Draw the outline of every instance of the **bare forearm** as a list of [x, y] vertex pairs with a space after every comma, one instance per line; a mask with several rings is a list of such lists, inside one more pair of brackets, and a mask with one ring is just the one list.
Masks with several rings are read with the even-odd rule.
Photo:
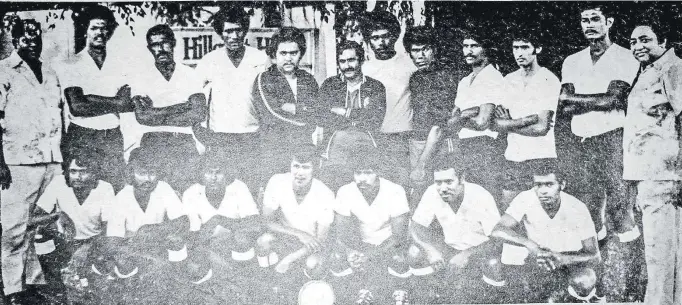
[[515, 132], [520, 129], [536, 124], [539, 120], [537, 116], [527, 116], [522, 118], [514, 119], [502, 119], [498, 118], [494, 120], [494, 127], [493, 127], [496, 131], [503, 132]]
[[513, 229], [500, 226], [497, 226], [493, 231], [491, 236], [494, 238], [502, 241], [511, 243], [522, 246], [527, 248], [534, 243], [529, 239], [525, 236], [517, 232]]
[[570, 265], [586, 263], [592, 264], [600, 262], [600, 256], [596, 253], [592, 253], [581, 251], [578, 252], [566, 252], [558, 253], [557, 255], [563, 263], [565, 265]]

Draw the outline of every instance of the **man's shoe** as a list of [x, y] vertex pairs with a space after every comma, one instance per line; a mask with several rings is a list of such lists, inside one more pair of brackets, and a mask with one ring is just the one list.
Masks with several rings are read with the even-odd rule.
[[374, 304], [374, 298], [372, 294], [369, 290], [365, 289], [363, 289], [359, 291], [358, 297], [355, 302], [354, 304], [359, 305], [370, 305]]
[[394, 301], [394, 304], [399, 305], [407, 305], [409, 304], [408, 295], [407, 291], [403, 290], [397, 290], [395, 291], [394, 291], [392, 296]]
[[8, 295], [6, 298], [6, 303], [4, 304], [11, 305], [24, 305], [25, 303], [22, 295], [20, 294], [22, 293], [13, 293], [15, 294]]

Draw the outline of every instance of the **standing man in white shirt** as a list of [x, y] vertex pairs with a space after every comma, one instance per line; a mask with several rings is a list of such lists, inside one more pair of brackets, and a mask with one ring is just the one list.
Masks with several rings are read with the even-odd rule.
[[561, 142], [559, 160], [566, 163], [562, 166], [567, 170], [572, 184], [567, 192], [574, 194], [587, 204], [598, 232], [599, 240], [603, 240], [608, 234], [601, 211], [605, 209], [621, 242], [628, 242], [636, 239], [641, 234], [634, 222], [633, 203], [626, 199], [626, 189], [623, 179], [623, 129], [627, 95], [638, 69], [638, 63], [627, 49], [613, 43], [609, 36], [609, 30], [614, 22], [613, 13], [603, 4], [585, 4], [580, 9], [581, 26], [585, 37], [589, 43], [588, 47], [566, 58], [562, 67], [562, 85], [557, 115], [561, 121], [571, 120], [571, 134], [557, 142]]
[[201, 83], [194, 70], [182, 64], [177, 64], [174, 60], [173, 52], [176, 41], [174, 33], [168, 25], [157, 25], [147, 30], [147, 47], [154, 59], [154, 68], [150, 68], [147, 73], [139, 76], [139, 83], [135, 83], [132, 89], [135, 94], [132, 99], [135, 104], [135, 113], [137, 121], [144, 126], [145, 132], [140, 141], [140, 146], [147, 147], [160, 159], [164, 160], [161, 170], [162, 177], [178, 194], [182, 194], [194, 181], [194, 164], [199, 154], [191, 126], [204, 121], [206, 116], [206, 104]]
[[[573, 302], [596, 303], [603, 299], [596, 295], [597, 275], [595, 271], [601, 262], [594, 224], [585, 205], [574, 197], [563, 192], [566, 185], [565, 179], [555, 164], [546, 164], [532, 169], [533, 181], [533, 188], [520, 193], [512, 202], [492, 232], [493, 237], [505, 243], [501, 259], [502, 263], [509, 265], [510, 283], [520, 283], [523, 278], [527, 279], [532, 288], [531, 293], [539, 299], [525, 299], [531, 302]], [[524, 233], [518, 232], [521, 223], [525, 229]], [[524, 289], [524, 298], [528, 298], [528, 291]]]
[[399, 22], [395, 16], [386, 11], [373, 11], [367, 15], [367, 23], [363, 25], [363, 36], [373, 51], [374, 57], [362, 65], [362, 70], [365, 75], [381, 82], [386, 87], [386, 112], [380, 129], [381, 133], [378, 137], [378, 146], [387, 159], [389, 169], [384, 172], [388, 179], [406, 187], [409, 183], [409, 142], [412, 129], [412, 120], [413, 112], [410, 102], [409, 80], [412, 73], [417, 70], [409, 56], [404, 53], [396, 53], [395, 45], [401, 31]]
[[61, 168], [62, 157], [59, 146], [63, 125], [61, 108], [63, 104], [60, 91], [60, 81], [51, 65], [40, 61], [43, 46], [41, 24], [32, 19], [20, 21], [12, 30], [12, 41], [16, 49], [10, 56], [0, 62], [0, 201], [0, 214], [2, 226], [2, 244], [1, 251], [2, 281], [8, 304], [23, 304], [30, 301], [25, 299], [27, 286], [45, 284], [44, 276], [40, 266], [34, 245], [34, 233], [26, 227], [39, 197]]
[[124, 185], [123, 172], [125, 168], [123, 138], [120, 128], [120, 113], [133, 111], [134, 105], [132, 101], [130, 88], [126, 83], [126, 76], [123, 69], [127, 66], [107, 51], [107, 43], [118, 25], [112, 12], [104, 6], [94, 6], [87, 9], [78, 16], [77, 22], [82, 22], [86, 29], [86, 47], [63, 66], [62, 74], [64, 95], [69, 107], [69, 116], [70, 124], [61, 147], [64, 153], [77, 149], [95, 150], [98, 154], [98, 160], [101, 165], [100, 178], [110, 183], [116, 191], [120, 191]]
[[258, 170], [260, 145], [259, 124], [252, 101], [251, 95], [253, 82], [259, 72], [264, 72], [270, 65], [270, 58], [262, 51], [244, 44], [245, 38], [250, 26], [249, 17], [241, 8], [235, 9], [222, 9], [213, 16], [213, 30], [223, 38], [224, 48], [219, 48], [205, 55], [197, 65], [196, 71], [205, 87], [204, 92], [208, 94], [209, 113], [207, 123], [207, 128], [215, 133], [205, 144], [209, 148], [229, 146], [238, 148], [237, 153], [239, 166], [238, 171], [243, 173], [242, 179], [256, 195], [261, 181]]
[[534, 164], [557, 158], [554, 138], [553, 119], [557, 107], [560, 88], [560, 81], [553, 73], [539, 64], [538, 57], [543, 49], [536, 30], [525, 28], [518, 30], [512, 39], [512, 49], [514, 57], [519, 69], [505, 76], [507, 99], [504, 106], [498, 105], [495, 110], [494, 130], [507, 133], [507, 145], [505, 153], [506, 163], [502, 188], [503, 192], [501, 206], [506, 207], [511, 200], [520, 192], [530, 188], [532, 180], [530, 170]]
[[462, 41], [463, 53], [466, 63], [472, 67], [472, 72], [461, 80], [458, 85], [454, 114], [460, 117], [460, 127], [452, 131], [458, 133], [458, 142], [455, 146], [456, 153], [466, 157], [464, 164], [468, 164], [467, 175], [470, 182], [480, 185], [490, 192], [497, 199], [500, 195], [498, 178], [504, 159], [504, 150], [506, 146], [506, 134], [499, 134], [490, 128], [494, 126], [494, 109], [505, 102], [504, 78], [494, 65], [495, 56], [492, 42], [481, 29], [476, 29], [481, 32], [467, 32]]

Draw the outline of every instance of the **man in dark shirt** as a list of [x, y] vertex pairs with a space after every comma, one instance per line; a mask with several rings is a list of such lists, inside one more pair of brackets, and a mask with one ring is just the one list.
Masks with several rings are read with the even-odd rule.
[[428, 185], [429, 179], [425, 173], [430, 165], [430, 161], [436, 153], [449, 151], [452, 146], [452, 140], [443, 136], [443, 130], [454, 108], [454, 102], [457, 91], [457, 84], [464, 75], [460, 71], [442, 66], [437, 60], [436, 33], [431, 27], [421, 26], [412, 29], [407, 32], [403, 40], [404, 45], [412, 60], [418, 69], [410, 78], [409, 87], [412, 95], [411, 100], [413, 111], [413, 134], [410, 143], [411, 181], [414, 187], [422, 188]]
[[352, 180], [352, 173], [348, 165], [351, 152], [361, 145], [371, 145], [376, 147], [375, 137], [379, 130], [384, 117], [386, 106], [386, 91], [384, 85], [378, 80], [365, 76], [360, 69], [364, 61], [364, 51], [361, 45], [353, 41], [347, 41], [337, 45], [337, 62], [341, 74], [326, 79], [320, 89], [320, 100], [326, 112], [323, 124], [326, 134], [330, 135], [326, 143], [325, 154], [326, 160], [321, 180], [334, 191]]

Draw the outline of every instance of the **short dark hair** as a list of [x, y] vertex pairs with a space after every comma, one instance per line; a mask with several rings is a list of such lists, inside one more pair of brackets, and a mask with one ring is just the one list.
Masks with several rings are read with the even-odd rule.
[[152, 149], [144, 147], [137, 147], [131, 151], [129, 156], [128, 165], [132, 168], [135, 166], [140, 166], [146, 169], [155, 171], [159, 170], [159, 160], [153, 153]]
[[100, 168], [99, 160], [101, 159], [98, 153], [94, 151], [83, 149], [75, 149], [65, 154], [64, 158], [63, 167], [65, 171], [68, 171], [70, 165], [74, 160], [76, 165], [80, 167], [84, 167], [94, 173], [98, 173]]
[[315, 168], [319, 163], [320, 155], [317, 151], [316, 147], [311, 144], [305, 144], [295, 148], [292, 154], [292, 161], [294, 160], [300, 163], [312, 163]]
[[106, 21], [110, 31], [110, 35], [113, 35], [113, 33], [118, 26], [116, 19], [112, 11], [108, 8], [104, 6], [98, 5], [93, 5], [85, 8], [78, 16], [78, 18], [84, 27], [88, 28], [90, 20], [100, 19]]
[[510, 42], [512, 43], [516, 41], [520, 41], [530, 43], [534, 48], [538, 48], [543, 47], [544, 44], [539, 34], [537, 34], [541, 32], [535, 28], [525, 27], [521, 27], [512, 32]]
[[359, 62], [362, 63], [364, 62], [365, 56], [364, 48], [358, 43], [354, 41], [346, 40], [338, 44], [336, 48], [336, 55], [337, 63], [341, 54], [346, 50], [354, 50], [355, 52]]
[[403, 38], [403, 44], [406, 51], [410, 52], [411, 47], [414, 45], [428, 45], [435, 49], [437, 40], [436, 33], [432, 27], [426, 26], [419, 26], [407, 30]]
[[580, 14], [585, 11], [590, 10], [597, 10], [601, 12], [607, 18], [611, 18], [615, 17], [614, 10], [606, 2], [596, 1], [578, 1], [578, 13]]
[[220, 9], [217, 13], [213, 15], [212, 26], [214, 30], [217, 34], [222, 35], [224, 28], [224, 23], [226, 22], [238, 24], [245, 31], [249, 29], [250, 25], [250, 17], [243, 9], [239, 8], [230, 8], [226, 9]]
[[232, 165], [236, 161], [232, 154], [234, 152], [230, 149], [210, 149], [202, 156], [203, 164], [203, 171], [210, 169], [217, 168], [221, 171], [226, 173], [230, 172]]
[[565, 177], [564, 171], [559, 165], [557, 161], [553, 159], [547, 159], [542, 162], [536, 162], [532, 164], [529, 168], [532, 176], [546, 176], [551, 174], [555, 175], [558, 181], [565, 181], [566, 175]]
[[299, 46], [299, 50], [302, 57], [306, 51], [306, 41], [305, 37], [300, 29], [293, 27], [283, 27], [278, 29], [272, 37], [269, 45], [266, 50], [267, 55], [273, 58], [275, 57], [279, 44], [287, 42], [294, 42]]
[[146, 39], [148, 43], [153, 35], [163, 35], [171, 39], [174, 43], [176, 40], [175, 35], [169, 25], [165, 24], [158, 24], [149, 29], [146, 34]]
[[378, 149], [372, 145], [366, 144], [358, 147], [351, 153], [351, 170], [354, 172], [361, 170], [366, 170], [370, 169], [376, 172], [381, 171], [385, 165], [383, 158]]
[[401, 31], [400, 24], [398, 20], [394, 15], [387, 11], [379, 10], [375, 10], [365, 15], [366, 19], [366, 23], [361, 28], [364, 39], [368, 40], [373, 32], [379, 30], [386, 30], [394, 36], [397, 37], [399, 36]]
[[637, 19], [634, 23], [633, 30], [637, 27], [642, 26], [646, 26], [650, 28], [656, 36], [659, 44], [666, 39], [668, 42], [668, 46], [670, 46], [670, 28], [668, 25], [672, 22], [666, 18], [665, 12], [660, 11], [660, 7], [658, 10], [654, 9], [649, 9], [642, 14]]
[[34, 26], [38, 31], [42, 31], [41, 28], [41, 24], [34, 19], [19, 19], [14, 21], [15, 25], [11, 28], [11, 37], [16, 40], [24, 36], [29, 29], [27, 29], [31, 26]]
[[434, 161], [432, 167], [434, 173], [447, 170], [454, 169], [457, 177], [461, 177], [467, 173], [468, 169], [467, 165], [459, 154], [453, 153], [447, 153], [437, 157]]

